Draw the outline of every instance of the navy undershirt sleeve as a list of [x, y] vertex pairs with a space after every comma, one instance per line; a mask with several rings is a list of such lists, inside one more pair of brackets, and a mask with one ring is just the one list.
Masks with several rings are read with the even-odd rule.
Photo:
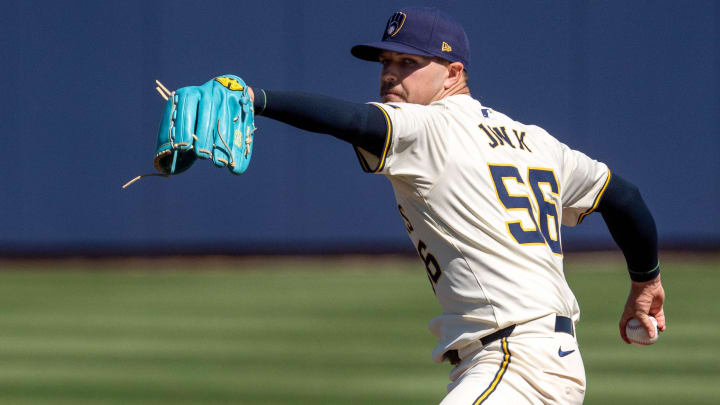
[[329, 134], [366, 150], [376, 155], [380, 155], [385, 144], [386, 140], [388, 124], [384, 115], [378, 107], [368, 104], [353, 103], [325, 96], [297, 92], [269, 91], [254, 87], [254, 100], [255, 114], [277, 120], [307, 131]]
[[613, 174], [596, 210], [600, 212], [613, 238], [624, 254], [632, 281], [642, 282], [654, 279], [659, 273], [657, 233], [655, 222], [637, 187], [620, 176]]
[[[254, 91], [255, 97], [254, 105], [256, 115], [268, 117], [308, 131], [329, 134], [379, 156], [386, 142], [388, 124], [383, 113], [374, 105], [353, 103], [325, 96], [297, 92], [265, 91], [255, 87]], [[659, 272], [657, 249], [657, 233], [654, 220], [636, 186], [614, 173], [596, 210], [601, 213], [612, 236], [622, 251], [626, 259], [631, 278], [635, 281], [647, 281], [656, 277]]]

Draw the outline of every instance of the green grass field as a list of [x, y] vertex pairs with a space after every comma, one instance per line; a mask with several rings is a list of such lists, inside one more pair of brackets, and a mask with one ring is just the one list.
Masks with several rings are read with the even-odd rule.
[[[433, 363], [429, 356], [435, 342], [425, 325], [439, 310], [420, 262], [403, 260], [361, 260], [260, 259], [234, 261], [204, 260], [34, 263], [0, 262], [0, 399], [0, 404], [75, 404], [102, 403], [185, 404], [228, 403], [251, 404], [436, 404], [443, 397], [450, 365]], [[588, 377], [586, 404], [720, 404], [720, 310], [716, 290], [720, 284], [720, 259], [663, 258], [668, 330], [652, 348], [629, 347], [620, 340], [616, 326], [629, 286], [619, 255], [585, 257], [568, 254], [565, 272], [582, 308], [579, 337]]]

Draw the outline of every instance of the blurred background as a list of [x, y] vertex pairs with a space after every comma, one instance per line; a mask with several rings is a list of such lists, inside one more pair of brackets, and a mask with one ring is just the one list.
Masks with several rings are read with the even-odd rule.
[[[154, 89], [157, 78], [171, 89], [201, 84], [217, 75], [234, 72], [254, 87], [315, 92], [361, 103], [378, 99], [379, 65], [354, 59], [349, 53], [351, 45], [380, 38], [389, 15], [404, 4], [435, 4], [457, 18], [466, 28], [472, 47], [471, 91], [480, 101], [522, 122], [539, 125], [570, 146], [608, 164], [610, 168], [637, 183], [655, 216], [663, 248], [717, 248], [720, 244], [720, 215], [715, 214], [720, 191], [720, 136], [720, 7], [716, 1], [553, 1], [549, 2], [495, 1], [400, 2], [390, 1], [207, 1], [85, 1], [59, 2], [6, 0], [1, 4], [0, 83], [4, 158], [0, 160], [0, 212], [0, 252], [6, 255], [178, 252], [188, 248], [231, 254], [411, 251], [388, 180], [363, 173], [350, 146], [329, 136], [309, 133], [260, 117], [253, 160], [246, 174], [239, 178], [204, 161], [177, 178], [147, 178], [122, 191], [122, 184], [141, 173], [153, 172], [152, 161], [163, 101]], [[614, 246], [600, 218], [592, 219], [563, 235], [566, 249], [604, 249]]]
[[482, 103], [525, 123], [539, 125], [566, 144], [608, 164], [610, 168], [638, 185], [658, 224], [669, 327], [658, 343], [644, 350], [622, 344], [615, 330], [628, 286], [623, 261], [599, 216], [591, 214], [580, 227], [563, 229], [567, 276], [584, 312], [579, 332], [589, 383], [586, 404], [715, 404], [720, 402], [719, 327], [708, 321], [720, 317], [715, 288], [720, 282], [720, 219], [716, 206], [720, 193], [720, 4], [716, 0], [500, 1], [326, 1], [77, 1], [3, 0], [0, 4], [0, 146], [0, 399], [0, 403], [163, 403], [324, 404], [437, 403], [443, 396], [449, 369], [429, 361], [434, 342], [425, 325], [439, 310], [396, 210], [392, 187], [383, 176], [364, 174], [350, 146], [329, 136], [309, 133], [259, 117], [253, 162], [240, 178], [201, 160], [187, 173], [167, 179], [150, 177], [122, 190], [120, 186], [137, 175], [152, 172], [155, 138], [164, 102], [154, 89], [157, 78], [171, 89], [203, 83], [215, 76], [232, 72], [256, 87], [321, 93], [356, 102], [377, 101], [380, 66], [350, 57], [350, 46], [381, 38], [388, 17], [404, 5], [435, 5], [462, 22], [471, 41], [470, 89]]

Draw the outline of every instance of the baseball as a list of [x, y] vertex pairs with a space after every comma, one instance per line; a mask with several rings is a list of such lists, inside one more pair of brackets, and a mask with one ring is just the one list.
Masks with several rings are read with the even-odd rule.
[[634, 318], [629, 321], [626, 326], [626, 334], [629, 340], [634, 344], [640, 346], [645, 346], [650, 345], [657, 341], [659, 334], [657, 326], [657, 321], [654, 317], [650, 316], [650, 319], [655, 328], [655, 337], [650, 339], [650, 337], [640, 321]]

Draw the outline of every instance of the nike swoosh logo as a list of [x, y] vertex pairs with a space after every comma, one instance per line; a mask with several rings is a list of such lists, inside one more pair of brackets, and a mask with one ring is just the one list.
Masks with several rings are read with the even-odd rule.
[[558, 354], [560, 357], [564, 357], [574, 352], [575, 350], [566, 351], [562, 351], [561, 347], [560, 346], [558, 350]]

